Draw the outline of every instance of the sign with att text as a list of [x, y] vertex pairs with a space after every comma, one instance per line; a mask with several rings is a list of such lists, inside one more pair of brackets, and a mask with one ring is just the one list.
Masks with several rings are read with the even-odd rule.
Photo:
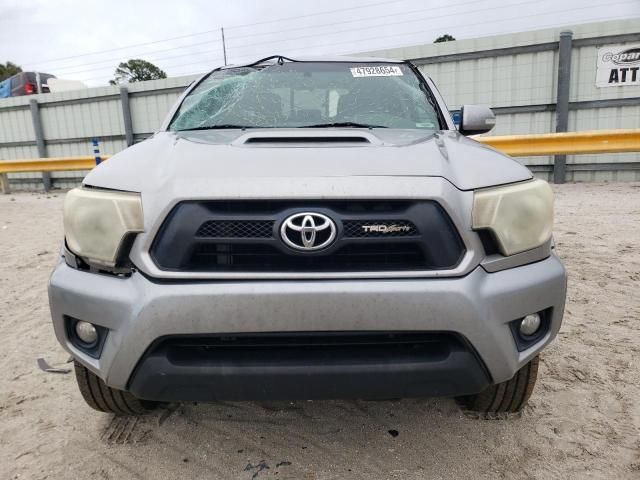
[[598, 49], [596, 84], [597, 87], [610, 87], [630, 85], [640, 85], [640, 44], [629, 44], [625, 45], [616, 45], [606, 46]]

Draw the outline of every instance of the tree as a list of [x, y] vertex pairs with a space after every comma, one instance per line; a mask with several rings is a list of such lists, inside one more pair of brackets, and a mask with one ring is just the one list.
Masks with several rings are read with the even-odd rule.
[[453, 36], [448, 34], [445, 34], [435, 39], [434, 43], [439, 43], [451, 41], [455, 41], [456, 40]]
[[19, 66], [7, 60], [6, 64], [0, 63], [0, 81], [2, 81], [13, 76], [18, 73], [22, 72], [22, 68]]
[[145, 60], [139, 59], [131, 59], [126, 62], [123, 62], [119, 64], [114, 73], [114, 79], [109, 81], [111, 85], [150, 80], [161, 79], [168, 78], [165, 72], [153, 64]]

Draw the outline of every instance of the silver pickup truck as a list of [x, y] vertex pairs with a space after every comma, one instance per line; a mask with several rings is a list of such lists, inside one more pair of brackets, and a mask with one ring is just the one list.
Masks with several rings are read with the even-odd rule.
[[566, 274], [552, 244], [553, 196], [549, 185], [511, 158], [466, 137], [489, 131], [496, 121], [489, 108], [465, 105], [457, 129], [435, 85], [409, 62], [366, 58], [292, 59], [276, 55], [247, 65], [216, 68], [188, 87], [156, 134], [96, 167], [85, 179], [82, 186], [67, 193], [64, 208], [65, 245], [48, 287], [56, 337], [75, 359], [76, 378], [85, 401], [94, 409], [119, 414], [140, 414], [162, 402], [187, 401], [369, 398], [374, 399], [431, 396], [454, 396], [464, 409], [480, 412], [519, 412], [527, 402], [536, 381], [539, 352], [552, 341], [561, 326], [566, 292]]

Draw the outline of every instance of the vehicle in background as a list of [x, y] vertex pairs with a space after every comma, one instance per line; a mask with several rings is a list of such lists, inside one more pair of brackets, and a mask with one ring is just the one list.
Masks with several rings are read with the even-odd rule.
[[76, 80], [60, 79], [53, 77], [47, 81], [47, 85], [51, 93], [67, 91], [80, 90], [88, 88], [82, 81]]
[[49, 93], [50, 90], [47, 81], [56, 77], [50, 74], [39, 72], [21, 72], [1, 82], [0, 83], [0, 98], [4, 98], [43, 93]]

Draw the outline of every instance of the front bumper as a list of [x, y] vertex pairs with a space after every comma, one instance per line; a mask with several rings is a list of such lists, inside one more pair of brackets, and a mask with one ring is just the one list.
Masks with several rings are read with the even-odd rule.
[[268, 400], [343, 399], [380, 399], [471, 394], [484, 390], [490, 383], [489, 376], [471, 347], [459, 336], [447, 333], [421, 332], [298, 332], [267, 334], [239, 334], [220, 336], [179, 336], [160, 339], [145, 355], [138, 365], [128, 385], [128, 390], [140, 399], [165, 401]]
[[[543, 261], [489, 274], [480, 266], [464, 277], [419, 279], [263, 281], [193, 281], [155, 282], [137, 272], [127, 279], [74, 270], [61, 260], [51, 276], [49, 294], [54, 328], [59, 341], [70, 353], [114, 388], [131, 389], [136, 369], [152, 344], [162, 337], [192, 335], [245, 334], [308, 332], [449, 332], [467, 340], [486, 374], [487, 382], [480, 381], [472, 387], [461, 385], [458, 390], [432, 393], [452, 395], [480, 390], [488, 382], [498, 383], [507, 380], [552, 340], [560, 328], [566, 293], [566, 272], [555, 254]], [[79, 350], [68, 340], [64, 316], [88, 321], [110, 329], [99, 359], [93, 358]], [[525, 315], [546, 309], [550, 311], [549, 331], [539, 342], [522, 352], [518, 351], [508, 323]], [[389, 381], [389, 392], [377, 392], [375, 396], [398, 397], [397, 383]], [[314, 372], [310, 370], [305, 374], [292, 377], [293, 382], [314, 382]], [[355, 372], [350, 380], [371, 376], [377, 372]], [[441, 363], [440, 375], [453, 365]], [[432, 381], [434, 373], [427, 371], [422, 378]], [[408, 394], [429, 395], [428, 390]], [[454, 367], [449, 373], [456, 375], [459, 370]], [[322, 382], [330, 384], [324, 372]], [[336, 375], [340, 375], [340, 368], [334, 368]]]

